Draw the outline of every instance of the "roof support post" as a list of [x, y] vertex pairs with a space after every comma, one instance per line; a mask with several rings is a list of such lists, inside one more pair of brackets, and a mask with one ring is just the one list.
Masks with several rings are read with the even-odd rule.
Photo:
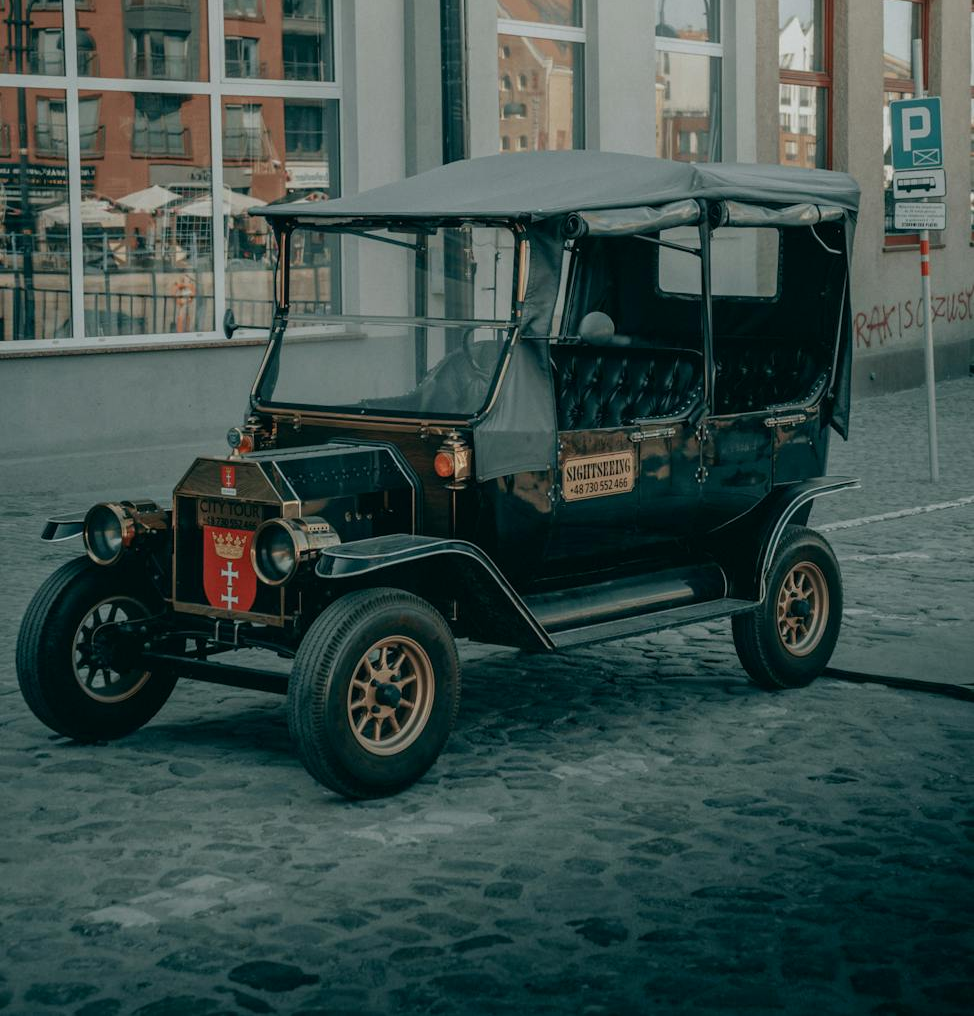
[[698, 227], [699, 231], [701, 262], [701, 324], [703, 343], [704, 365], [704, 402], [708, 415], [714, 411], [714, 390], [716, 369], [714, 353], [711, 279], [711, 230], [709, 217], [710, 205], [706, 202], [700, 201], [703, 214]]

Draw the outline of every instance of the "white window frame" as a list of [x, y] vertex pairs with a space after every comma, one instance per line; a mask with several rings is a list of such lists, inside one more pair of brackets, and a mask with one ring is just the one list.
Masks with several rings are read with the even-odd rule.
[[[264, 98], [286, 98], [316, 101], [331, 99], [339, 100], [339, 175], [344, 180], [346, 118], [342, 102], [342, 0], [334, 0], [332, 7], [333, 82], [251, 80], [224, 76], [225, 33], [222, 0], [209, 0], [207, 5], [208, 55], [208, 79], [195, 81], [176, 81], [168, 79], [133, 79], [84, 76], [78, 74], [76, 0], [63, 0], [65, 71], [64, 76], [0, 73], [0, 87], [59, 90], [65, 95], [67, 130], [67, 163], [71, 270], [70, 274], [72, 338], [28, 340], [11, 344], [0, 340], [0, 360], [7, 352], [18, 355], [55, 351], [104, 350], [116, 347], [212, 345], [215, 339], [223, 343], [222, 320], [226, 310], [226, 258], [224, 230], [212, 230], [214, 329], [189, 333], [157, 333], [117, 336], [90, 336], [85, 335], [84, 290], [85, 284], [82, 229], [80, 214], [82, 196], [79, 99], [81, 92], [120, 92], [161, 93], [209, 97], [210, 117], [211, 200], [223, 193], [223, 102], [228, 98], [259, 101]], [[266, 335], [264, 328], [240, 329], [235, 337], [254, 339]]]
[[720, 161], [723, 161], [726, 146], [724, 105], [726, 100], [727, 88], [725, 41], [727, 37], [727, 6], [733, 0], [721, 0], [719, 18], [719, 32], [720, 42], [700, 42], [663, 36], [654, 36], [657, 61], [660, 53], [669, 53], [704, 56], [720, 60], [720, 108], [718, 112], [720, 120]]

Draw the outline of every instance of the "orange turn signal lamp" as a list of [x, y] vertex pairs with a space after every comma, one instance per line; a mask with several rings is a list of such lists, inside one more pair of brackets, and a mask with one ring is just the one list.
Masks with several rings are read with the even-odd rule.
[[472, 465], [473, 451], [459, 431], [451, 430], [436, 453], [433, 462], [434, 471], [438, 477], [452, 481], [447, 484], [448, 489], [460, 490], [465, 488], [472, 475]]
[[254, 436], [252, 432], [238, 427], [234, 427], [229, 430], [227, 434], [227, 442], [234, 456], [243, 455], [253, 451], [255, 446]]

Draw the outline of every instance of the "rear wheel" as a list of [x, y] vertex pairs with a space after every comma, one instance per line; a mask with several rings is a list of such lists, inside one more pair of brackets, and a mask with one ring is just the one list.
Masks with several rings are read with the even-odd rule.
[[67, 563], [51, 575], [34, 596], [22, 621], [16, 651], [17, 676], [24, 699], [36, 717], [57, 733], [81, 741], [111, 740], [135, 731], [155, 715], [171, 694], [177, 678], [155, 674], [135, 663], [124, 663], [113, 649], [114, 625], [150, 617], [162, 608], [161, 600], [146, 578], [132, 571], [98, 566], [85, 557]]
[[348, 798], [371, 798], [394, 794], [416, 781], [432, 766], [446, 743], [458, 710], [460, 689], [459, 663], [452, 633], [441, 615], [428, 602], [398, 589], [382, 589], [353, 592], [330, 605], [311, 625], [298, 650], [288, 690], [289, 727], [301, 760], [314, 779]]
[[831, 547], [821, 535], [804, 526], [788, 526], [780, 543], [767, 579], [765, 601], [752, 612], [735, 616], [732, 620], [734, 642], [741, 662], [752, 681], [763, 689], [776, 690], [806, 686], [823, 672], [833, 652], [840, 629], [842, 610], [842, 588], [839, 567]]

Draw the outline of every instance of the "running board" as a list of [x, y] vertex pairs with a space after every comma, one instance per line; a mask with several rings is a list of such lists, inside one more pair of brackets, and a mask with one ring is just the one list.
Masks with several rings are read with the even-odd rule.
[[757, 603], [743, 599], [723, 598], [694, 604], [637, 616], [622, 618], [602, 623], [556, 632], [550, 632], [549, 635], [556, 649], [560, 649], [618, 639], [730, 616], [748, 611], [756, 607]]

